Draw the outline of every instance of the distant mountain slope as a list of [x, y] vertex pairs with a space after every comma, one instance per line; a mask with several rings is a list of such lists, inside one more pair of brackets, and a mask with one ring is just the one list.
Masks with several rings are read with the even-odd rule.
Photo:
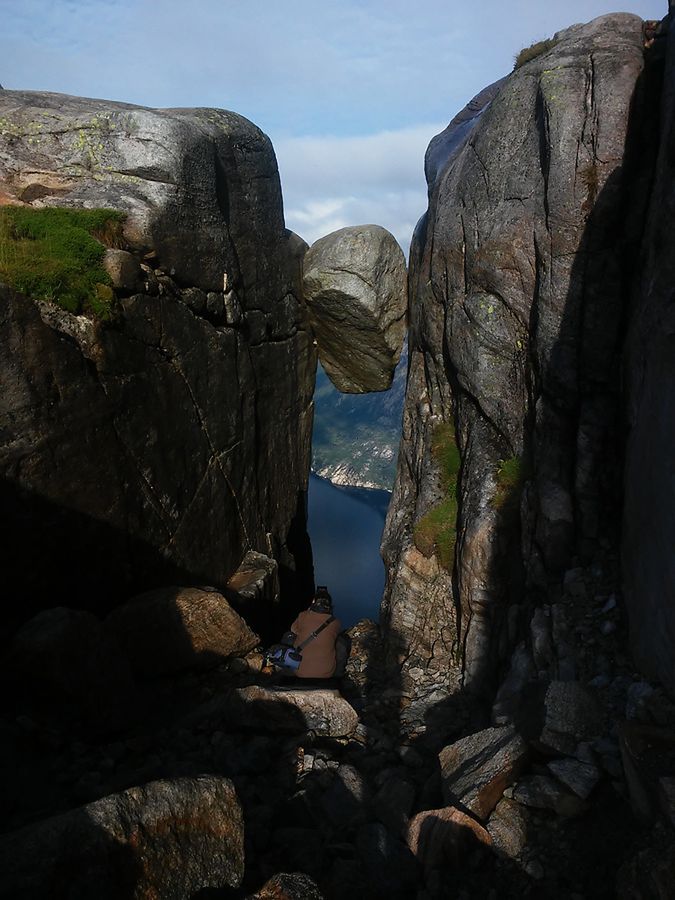
[[405, 347], [389, 391], [363, 394], [342, 394], [335, 389], [322, 368], [318, 367], [314, 398], [315, 414], [313, 435], [312, 468], [318, 475], [329, 479], [335, 484], [387, 489], [392, 490], [401, 429], [401, 419], [407, 367], [407, 347]]

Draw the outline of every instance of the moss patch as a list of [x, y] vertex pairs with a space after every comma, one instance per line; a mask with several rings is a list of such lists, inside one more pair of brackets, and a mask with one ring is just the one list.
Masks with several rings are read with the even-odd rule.
[[457, 499], [457, 480], [461, 462], [452, 424], [443, 424], [436, 429], [433, 436], [431, 451], [439, 470], [440, 483], [445, 496], [440, 503], [430, 509], [415, 525], [413, 535], [414, 542], [418, 550], [428, 557], [435, 554], [443, 567], [450, 571], [453, 564], [456, 539], [456, 524], [458, 508]]
[[532, 44], [528, 47], [524, 48], [516, 55], [514, 63], [514, 71], [526, 63], [536, 58], [556, 46], [557, 42], [555, 39], [547, 39]]
[[114, 297], [110, 279], [102, 265], [102, 259], [106, 246], [120, 246], [124, 213], [105, 209], [80, 209], [5, 207], [0, 209], [0, 281], [34, 298], [50, 301], [73, 313], [88, 311], [102, 318], [109, 318]]
[[527, 467], [522, 456], [515, 456], [501, 461], [497, 473], [497, 490], [492, 502], [495, 508], [506, 513], [512, 513], [518, 510], [523, 486], [528, 476]]

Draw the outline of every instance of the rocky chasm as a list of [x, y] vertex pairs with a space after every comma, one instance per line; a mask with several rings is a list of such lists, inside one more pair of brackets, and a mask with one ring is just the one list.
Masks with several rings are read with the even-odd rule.
[[[311, 248], [285, 230], [277, 170], [270, 142], [250, 121], [221, 110], [156, 110], [47, 94], [0, 91], [0, 271], [18, 280], [1, 287], [0, 337], [4, 572], [2, 767], [6, 810], [0, 846], [3, 897], [236, 897], [279, 898], [666, 897], [675, 876], [675, 706], [673, 702], [672, 453], [672, 120], [675, 97], [675, 27], [619, 13], [561, 31], [472, 101], [429, 146], [426, 163], [430, 207], [414, 233], [408, 279], [408, 374], [398, 472], [383, 544], [387, 575], [381, 627], [364, 620], [350, 630], [352, 653], [340, 684], [306, 690], [263, 672], [260, 635], [283, 627], [313, 588], [305, 515], [317, 355], [340, 390], [368, 392], [389, 385], [403, 342], [406, 274], [399, 251], [383, 229], [363, 225], [328, 236]], [[90, 298], [43, 291], [21, 254], [47, 242], [30, 216], [46, 211], [59, 226], [80, 227], [83, 208], [122, 214], [92, 228], [103, 270]]]

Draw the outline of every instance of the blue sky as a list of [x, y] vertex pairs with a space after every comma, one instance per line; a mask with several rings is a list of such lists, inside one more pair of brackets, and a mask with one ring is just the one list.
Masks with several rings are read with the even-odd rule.
[[492, 0], [471, 4], [463, 0], [428, 0], [424, 4], [403, 0], [312, 0], [60, 0], [0, 0], [0, 81], [6, 88], [56, 91], [157, 106], [216, 106], [231, 109], [252, 119], [272, 138], [278, 157], [284, 190], [287, 224], [310, 242], [341, 225], [375, 222], [392, 230], [406, 249], [413, 227], [427, 205], [422, 162], [428, 142], [478, 90], [511, 70], [514, 56], [521, 48], [571, 24], [614, 11], [630, 11], [645, 18], [661, 18], [667, 11], [667, 0], [569, 0], [564, 4], [548, 4], [535, 0]]

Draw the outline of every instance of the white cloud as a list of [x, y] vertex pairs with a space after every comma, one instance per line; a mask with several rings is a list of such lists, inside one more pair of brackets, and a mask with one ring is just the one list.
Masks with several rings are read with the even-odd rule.
[[[427, 206], [422, 162], [428, 141], [481, 89], [509, 71], [518, 50], [576, 21], [585, 21], [617, 8], [616, 0], [569, 0], [564, 4], [548, 4], [535, 0], [487, 0], [478, 7], [459, 0], [429, 0], [423, 5], [403, 0], [197, 0], [187, 4], [182, 0], [0, 0], [0, 80], [7, 88], [46, 90], [127, 101], [152, 106], [215, 106], [233, 110], [253, 120], [272, 137], [277, 152], [283, 184], [288, 225], [310, 241], [345, 224], [380, 223], [392, 231], [406, 249], [415, 223]], [[665, 0], [629, 0], [623, 5], [646, 19], [664, 15]]]
[[273, 139], [282, 181], [287, 226], [298, 233], [309, 243], [330, 232], [347, 225], [366, 224], [380, 224], [394, 234], [406, 253], [415, 224], [426, 208], [426, 186], [423, 169], [424, 156], [429, 140], [448, 123], [435, 123], [360, 137], [327, 136]]

